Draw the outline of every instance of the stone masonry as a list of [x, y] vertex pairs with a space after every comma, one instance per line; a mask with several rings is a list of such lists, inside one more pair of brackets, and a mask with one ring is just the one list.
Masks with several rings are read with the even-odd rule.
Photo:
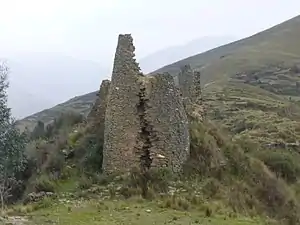
[[191, 90], [194, 80], [194, 74], [193, 70], [192, 70], [190, 65], [185, 65], [179, 69], [181, 70], [180, 73], [178, 75], [178, 82], [182, 95], [184, 99], [187, 99], [191, 97]]
[[194, 71], [193, 74], [193, 83], [191, 87], [191, 98], [192, 102], [197, 103], [195, 104], [202, 105], [203, 103], [202, 97], [201, 80], [200, 82], [201, 75], [200, 71]]
[[140, 123], [137, 111], [137, 106], [140, 100], [138, 95], [140, 91], [138, 82], [139, 76], [141, 76], [139, 67], [134, 58], [134, 49], [132, 35], [126, 34], [124, 35], [119, 35], [118, 43], [115, 55], [112, 75], [105, 120], [104, 144], [103, 153], [103, 168], [104, 172], [122, 171], [140, 163], [140, 160], [135, 153], [134, 149], [135, 149], [138, 133], [140, 130]]
[[104, 124], [105, 119], [105, 115], [107, 103], [107, 99], [110, 85], [110, 81], [108, 80], [103, 80], [100, 87], [99, 92], [98, 92], [96, 101], [87, 117], [88, 122], [94, 125], [98, 126], [102, 124]]
[[201, 75], [200, 71], [192, 70], [190, 65], [186, 65], [182, 67], [181, 66], [181, 70], [177, 77], [178, 79], [178, 84], [180, 88], [182, 95], [185, 100], [190, 99], [193, 103], [202, 104], [202, 103], [201, 80], [200, 82]]
[[205, 116], [205, 112], [202, 97], [201, 80], [200, 82], [201, 75], [200, 71], [192, 70], [190, 66], [191, 65], [186, 65], [180, 68], [182, 69], [178, 75], [179, 84], [178, 84], [181, 91], [184, 102], [185, 109], [190, 119], [195, 119], [199, 121], [202, 121], [204, 116]]
[[139, 67], [134, 58], [134, 50], [133, 41], [130, 34], [120, 35], [115, 56], [114, 65], [105, 118], [104, 144], [103, 155], [103, 169], [105, 173], [120, 172], [126, 172], [134, 168], [139, 168], [143, 171], [147, 170], [151, 168], [165, 167], [169, 168], [176, 172], [180, 171], [189, 154], [189, 141], [188, 122], [181, 97], [172, 77], [167, 74], [161, 74], [150, 76], [144, 76], [140, 71]]
[[177, 172], [181, 170], [182, 163], [186, 160], [189, 154], [189, 147], [190, 139], [189, 141], [188, 121], [179, 89], [175, 85], [173, 77], [170, 74], [167, 73], [163, 74], [158, 74], [148, 78], [146, 82], [147, 82], [148, 97], [149, 101], [149, 106], [146, 111], [147, 120], [150, 121], [154, 128], [157, 139], [153, 141], [153, 143], [150, 149], [150, 153], [152, 161], [152, 167], [170, 167], [173, 171]]

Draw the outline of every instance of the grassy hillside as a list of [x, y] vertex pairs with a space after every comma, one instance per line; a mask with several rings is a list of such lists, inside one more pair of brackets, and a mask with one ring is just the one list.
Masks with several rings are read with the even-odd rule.
[[[191, 146], [191, 156], [184, 167], [183, 174], [178, 176], [165, 169], [150, 170], [147, 185], [148, 189], [146, 198], [141, 197], [144, 177], [134, 170], [128, 174], [105, 176], [99, 170], [99, 153], [95, 152], [92, 135], [98, 135], [83, 124], [79, 124], [74, 127], [65, 127], [61, 130], [51, 139], [37, 139], [28, 146], [29, 159], [33, 159], [34, 174], [27, 183], [23, 201], [7, 210], [5, 214], [8, 221], [21, 220], [23, 225], [32, 224], [59, 224], [63, 225], [74, 224], [138, 224], [142, 221], [146, 224], [205, 224], [210, 225], [225, 224], [248, 225], [252, 224], [269, 225], [277, 225], [281, 224], [296, 225], [298, 221], [300, 209], [294, 189], [286, 184], [282, 179], [278, 178], [260, 161], [255, 157], [245, 152], [242, 143], [229, 140], [232, 138], [208, 120], [202, 123], [192, 119], [190, 124]], [[40, 198], [38, 194], [44, 191], [52, 194]], [[28, 196], [37, 196], [31, 201], [26, 201]], [[255, 148], [249, 147], [249, 151], [255, 152]], [[48, 153], [46, 158], [40, 157]], [[63, 156], [67, 153], [68, 157]]]
[[237, 73], [247, 71], [253, 69], [258, 69], [267, 65], [273, 64], [283, 63], [287, 65], [292, 65], [300, 62], [300, 48], [297, 43], [300, 37], [299, 27], [300, 29], [300, 16], [297, 17], [264, 31], [242, 40], [217, 48], [211, 50], [201, 54], [190, 57], [170, 65], [164, 67], [154, 72], [169, 72], [175, 74], [181, 65], [190, 64], [194, 68], [202, 68], [204, 84], [221, 77], [234, 75]]
[[[202, 74], [202, 84], [206, 85], [216, 81], [220, 81], [227, 83], [228, 79], [239, 74], [263, 70], [264, 72], [257, 75], [260, 77], [265, 76], [267, 67], [272, 69], [274, 73], [268, 72], [269, 77], [273, 77], [276, 72], [277, 81], [285, 85], [288, 89], [295, 86], [298, 76], [294, 76], [290, 79], [285, 76], [286, 68], [291, 68], [300, 62], [300, 48], [298, 42], [300, 38], [300, 16], [292, 19], [265, 31], [245, 39], [214, 49], [201, 54], [190, 57], [170, 65], [164, 67], [154, 72], [167, 72], [176, 75], [181, 65], [190, 64], [194, 68], [201, 68]], [[33, 127], [37, 120], [48, 122], [61, 112], [70, 110], [82, 113], [86, 113], [95, 99], [95, 95], [91, 93], [70, 100], [52, 108], [28, 117], [20, 121], [21, 127], [28, 126]], [[282, 69], [282, 74], [278, 77], [278, 71], [273, 70], [277, 65], [281, 65]], [[290, 81], [288, 84], [286, 81]]]

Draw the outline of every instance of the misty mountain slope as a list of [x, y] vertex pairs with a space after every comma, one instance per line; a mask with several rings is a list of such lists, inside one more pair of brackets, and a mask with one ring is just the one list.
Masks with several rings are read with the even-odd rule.
[[37, 121], [41, 121], [47, 124], [57, 118], [63, 113], [73, 112], [85, 115], [86, 116], [89, 112], [97, 96], [98, 91], [76, 97], [73, 98], [61, 104], [55, 106], [51, 108], [43, 110], [32, 115], [21, 120], [17, 121], [18, 125], [18, 126], [22, 131], [27, 127], [31, 131], [34, 127]]
[[13, 56], [7, 61], [10, 69], [9, 79], [10, 87], [8, 92], [9, 98], [9, 105], [12, 109], [12, 113], [15, 117], [20, 118], [35, 113], [44, 109], [49, 108], [74, 96], [81, 95], [90, 91], [98, 88], [102, 78], [103, 79], [108, 75], [107, 70], [96, 63], [91, 61], [81, 60], [66, 56], [54, 53], [29, 53]]
[[213, 37], [203, 37], [192, 41], [184, 45], [178, 46], [174, 46], [155, 52], [144, 58], [140, 60], [139, 64], [143, 72], [147, 73], [152, 71], [165, 65], [167, 65], [177, 61], [188, 57], [214, 48], [231, 42], [237, 39], [230, 36], [223, 36], [217, 37], [219, 36]]
[[[236, 123], [243, 123], [245, 117], [237, 118], [231, 111], [235, 109], [239, 112], [239, 107], [244, 107], [249, 114], [250, 119], [253, 116], [259, 120], [261, 115], [259, 111], [267, 113], [270, 107], [267, 101], [258, 102], [267, 94], [277, 103], [279, 97], [281, 103], [276, 104], [278, 113], [273, 117], [281, 121], [282, 114], [283, 116], [283, 126], [288, 127], [286, 123], [288, 121], [295, 125], [294, 118], [298, 119], [298, 115], [294, 116], [297, 106], [297, 98], [298, 92], [296, 82], [300, 82], [300, 77], [297, 71], [292, 71], [291, 67], [300, 61], [300, 46], [298, 43], [300, 39], [300, 16], [297, 17], [251, 37], [193, 56], [164, 67], [154, 72], [168, 72], [174, 75], [179, 71], [180, 66], [187, 64], [191, 64], [193, 68], [201, 68], [202, 74], [202, 82], [207, 101], [211, 107], [214, 107], [213, 111], [217, 114], [223, 112], [222, 108], [227, 100], [233, 105], [238, 104], [233, 108], [229, 107], [227, 114], [232, 116], [231, 126], [236, 126]], [[68, 109], [73, 103], [73, 110], [80, 111], [85, 111], [76, 103], [68, 102]], [[231, 90], [230, 85], [234, 85], [236, 95], [232, 97], [228, 90]], [[45, 118], [40, 114], [35, 114], [34, 121]], [[253, 96], [253, 92], [257, 92], [264, 89], [264, 94]], [[244, 99], [238, 100], [239, 95], [245, 95]], [[32, 118], [28, 117], [20, 122], [26, 122]], [[240, 73], [246, 75], [242, 78], [238, 76]], [[86, 99], [86, 94], [78, 98]], [[222, 116], [218, 120], [225, 123]], [[246, 113], [243, 111], [236, 115], [242, 115]], [[286, 111], [291, 111], [290, 115], [285, 114]], [[255, 107], [249, 110], [250, 105]], [[63, 103], [58, 107], [64, 107]], [[214, 118], [219, 116], [210, 115]], [[261, 117], [262, 121], [266, 117]], [[289, 99], [292, 94], [293, 98]], [[247, 80], [243, 80], [246, 76]], [[277, 114], [280, 118], [277, 118]]]
[[283, 62], [288, 65], [291, 65], [300, 61], [300, 48], [298, 41], [300, 38], [300, 15], [294, 18], [269, 29], [249, 37], [197, 55], [192, 56], [157, 70], [153, 72], [168, 72], [172, 74], [176, 74], [181, 66], [185, 64], [190, 64], [194, 68], [201, 68], [202, 72], [202, 78], [204, 83], [212, 81], [215, 79], [233, 75], [236, 73], [248, 70], [261, 68], [267, 65], [281, 63]]

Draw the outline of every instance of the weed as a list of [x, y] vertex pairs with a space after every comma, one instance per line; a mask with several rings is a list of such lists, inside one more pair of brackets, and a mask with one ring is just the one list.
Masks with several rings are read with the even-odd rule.
[[78, 188], [82, 190], [84, 189], [88, 189], [88, 188], [92, 187], [93, 183], [93, 180], [86, 176], [82, 176], [79, 180], [78, 184]]
[[54, 181], [48, 176], [43, 174], [44, 175], [39, 176], [35, 181], [35, 185], [34, 185], [36, 193], [37, 192], [54, 192], [55, 190], [56, 185]]

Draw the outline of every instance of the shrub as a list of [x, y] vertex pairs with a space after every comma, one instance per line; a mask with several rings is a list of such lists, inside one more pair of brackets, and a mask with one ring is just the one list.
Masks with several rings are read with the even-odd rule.
[[40, 209], [43, 209], [51, 207], [53, 204], [53, 200], [51, 198], [47, 197], [45, 198], [44, 198], [40, 201], [34, 204], [33, 203], [33, 207], [32, 211], [36, 211]]
[[42, 140], [37, 140], [33, 141], [27, 146], [26, 150], [26, 154], [28, 158], [31, 171], [33, 173], [45, 172], [50, 173], [56, 173], [59, 175], [62, 170], [64, 166], [65, 160], [65, 156], [62, 151], [66, 147], [67, 141], [67, 137], [65, 133], [61, 133], [59, 137], [48, 141]]
[[140, 189], [136, 188], [137, 187], [124, 186], [122, 188], [121, 186], [120, 193], [121, 195], [127, 199], [137, 195], [140, 195], [141, 193]]
[[[191, 127], [191, 158], [188, 162], [192, 173], [201, 175], [203, 180], [210, 176], [212, 182], [207, 182], [204, 189], [209, 197], [212, 197], [221, 190], [228, 190], [229, 204], [238, 211], [247, 212], [255, 210], [260, 213], [265, 212], [269, 216], [281, 221], [284, 220], [288, 224], [299, 224], [300, 215], [300, 207], [291, 189], [284, 181], [279, 178], [261, 161], [254, 156], [259, 150], [255, 144], [247, 145], [245, 141], [241, 143], [233, 141], [225, 136], [217, 129], [208, 127], [207, 123], [198, 123], [192, 120]], [[267, 159], [271, 158], [272, 166], [286, 178], [290, 180], [294, 181], [298, 172], [298, 168], [296, 163], [297, 157], [292, 160], [291, 155], [289, 156], [282, 154], [271, 156], [266, 155]], [[213, 161], [220, 165], [224, 159], [225, 163], [222, 170], [227, 176], [218, 177], [215, 173], [211, 173], [212, 168], [211, 166]], [[222, 154], [216, 154], [216, 149], [220, 152]], [[249, 154], [245, 153], [244, 148]], [[217, 184], [218, 179], [220, 184]]]
[[220, 192], [222, 187], [219, 181], [215, 179], [211, 178], [212, 179], [208, 179], [203, 187], [203, 191], [205, 195], [211, 198], [215, 196]]
[[78, 184], [78, 188], [82, 189], [86, 189], [90, 188], [93, 184], [92, 178], [91, 180], [90, 178], [86, 176], [82, 176], [79, 181]]
[[218, 170], [223, 163], [224, 157], [221, 151], [219, 146], [222, 146], [225, 141], [221, 135], [219, 135], [217, 131], [212, 125], [210, 130], [208, 124], [203, 124], [192, 120], [190, 127], [191, 146], [190, 147], [190, 157], [187, 162], [184, 166], [184, 171], [185, 175], [190, 175], [195, 174], [199, 175], [203, 177], [207, 176], [214, 171]]
[[51, 138], [59, 134], [60, 131], [65, 130], [69, 130], [76, 124], [78, 124], [82, 122], [83, 120], [83, 116], [80, 114], [75, 113], [71, 112], [67, 112], [69, 113], [63, 113], [59, 116], [50, 124], [46, 126], [45, 137], [50, 138]]
[[298, 153], [292, 153], [287, 150], [280, 151], [276, 150], [278, 151], [265, 151], [261, 152], [258, 154], [258, 158], [262, 160], [270, 169], [276, 173], [276, 175], [286, 180], [287, 182], [292, 183], [296, 182], [300, 174], [300, 166], [299, 161], [300, 157], [296, 154]]
[[141, 190], [143, 197], [149, 197], [148, 194], [149, 190], [152, 190], [156, 192], [167, 192], [168, 190], [169, 182], [175, 179], [172, 173], [169, 169], [164, 168], [160, 168], [158, 169], [151, 169], [146, 172], [147, 173], [143, 173], [138, 169], [133, 169], [130, 174], [128, 182], [129, 187], [139, 188]]
[[88, 133], [80, 140], [75, 148], [75, 157], [81, 161], [80, 163], [83, 168], [88, 171], [92, 171], [101, 172], [102, 170], [103, 147], [103, 142], [101, 137], [96, 134], [90, 134]]
[[54, 181], [50, 179], [50, 177], [46, 175], [42, 175], [36, 179], [34, 187], [36, 192], [43, 192], [41, 191], [48, 192], [53, 192], [55, 191], [55, 187], [56, 185]]
[[164, 208], [169, 208], [179, 210], [186, 210], [190, 209], [191, 205], [190, 200], [189, 202], [186, 198], [177, 196], [175, 195], [171, 195], [173, 196], [168, 196], [163, 199], [164, 200], [161, 206]]
[[90, 175], [91, 180], [92, 178], [93, 184], [103, 185], [107, 185], [112, 179], [113, 178], [99, 173], [93, 173], [91, 174]]
[[62, 171], [65, 165], [65, 157], [62, 151], [53, 149], [53, 151], [49, 153], [49, 154], [45, 163], [44, 163], [42, 168], [49, 173], [52, 173], [57, 174], [57, 178], [59, 178]]

